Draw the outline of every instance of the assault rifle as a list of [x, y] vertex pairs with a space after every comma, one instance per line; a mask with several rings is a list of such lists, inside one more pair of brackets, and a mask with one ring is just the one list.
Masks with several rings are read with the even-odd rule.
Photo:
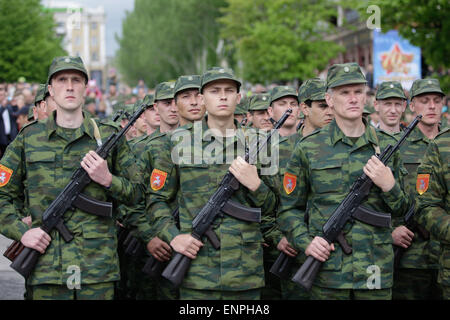
[[[323, 227], [323, 237], [327, 242], [331, 244], [337, 240], [341, 246], [345, 254], [350, 254], [352, 251], [345, 239], [343, 233], [343, 229], [347, 222], [355, 219], [367, 224], [382, 227], [390, 227], [390, 214], [376, 212], [368, 209], [361, 206], [361, 204], [366, 198], [373, 184], [372, 180], [368, 176], [363, 173], [352, 185], [350, 191], [328, 220]], [[304, 263], [293, 276], [292, 281], [304, 287], [305, 289], [310, 290], [322, 262], [316, 259], [312, 256], [308, 256]], [[422, 115], [418, 115], [406, 129], [403, 136], [394, 146], [388, 145], [384, 151], [378, 157], [385, 166], [391, 157], [400, 147], [421, 119]]]
[[[73, 240], [73, 236], [64, 224], [63, 214], [75, 207], [85, 212], [102, 217], [112, 217], [112, 204], [96, 200], [81, 193], [86, 186], [92, 181], [86, 171], [80, 166], [73, 174], [70, 181], [50, 205], [43, 213], [41, 229], [48, 234], [54, 229], [57, 229], [65, 241], [69, 242]], [[13, 261], [10, 266], [24, 277], [28, 278], [35, 266], [40, 255], [40, 252], [24, 246], [20, 243], [13, 252], [9, 254]], [[105, 142], [96, 149], [96, 153], [105, 160], [111, 151], [127, 131], [141, 115], [149, 104], [149, 99], [145, 99], [140, 105], [139, 109], [135, 112], [127, 125], [118, 132], [111, 134]]]
[[[261, 223], [261, 212], [260, 208], [254, 209], [250, 209], [240, 204], [230, 201], [232, 194], [239, 188], [240, 184], [234, 175], [228, 171], [223, 178], [218, 188], [210, 198], [194, 219], [192, 223], [192, 237], [199, 240], [205, 235], [217, 251], [220, 247], [220, 241], [212, 229], [212, 225], [216, 218], [223, 216], [224, 213], [241, 220]], [[175, 287], [180, 286], [191, 263], [191, 259], [177, 252], [164, 270], [162, 276], [172, 282]], [[252, 163], [256, 158], [261, 149], [269, 142], [274, 132], [281, 127], [292, 112], [292, 109], [288, 109], [282, 117], [277, 123], [273, 131], [269, 133], [266, 140], [257, 149], [255, 153], [251, 155], [247, 149], [245, 156], [245, 161]]]

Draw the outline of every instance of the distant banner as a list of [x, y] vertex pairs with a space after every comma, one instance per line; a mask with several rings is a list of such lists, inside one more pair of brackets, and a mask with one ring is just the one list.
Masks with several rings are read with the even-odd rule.
[[395, 29], [384, 34], [377, 30], [374, 30], [373, 38], [374, 40], [373, 49], [374, 83], [375, 85], [385, 81], [400, 81], [404, 89], [410, 90], [411, 87], [414, 80], [421, 78], [421, 52], [420, 48], [413, 46], [406, 40], [400, 37]]

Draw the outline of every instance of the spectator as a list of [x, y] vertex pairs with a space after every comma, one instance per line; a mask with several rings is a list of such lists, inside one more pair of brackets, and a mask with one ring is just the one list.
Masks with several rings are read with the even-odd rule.
[[3, 103], [6, 101], [6, 84], [0, 84], [0, 104], [1, 102], [0, 109], [0, 158], [4, 153], [4, 152], [11, 141], [13, 141], [16, 136], [18, 132], [17, 125], [13, 116], [12, 106]]

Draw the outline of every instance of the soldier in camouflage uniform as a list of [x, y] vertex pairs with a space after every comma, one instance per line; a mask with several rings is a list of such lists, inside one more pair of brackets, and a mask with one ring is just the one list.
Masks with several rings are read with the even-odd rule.
[[325, 100], [325, 92], [326, 82], [317, 78], [312, 79], [308, 79], [299, 87], [298, 98], [301, 110], [304, 114], [305, 118], [301, 131], [302, 136], [308, 135], [315, 130], [323, 127], [331, 122], [334, 117], [332, 110], [327, 104]]
[[234, 118], [243, 126], [245, 126], [246, 125], [248, 120], [246, 115], [247, 115], [248, 104], [249, 100], [246, 96], [242, 97], [240, 102], [236, 107], [234, 114]]
[[440, 242], [441, 250], [439, 260], [439, 265], [438, 282], [442, 286], [443, 298], [450, 301], [450, 218], [449, 214], [450, 206], [450, 172], [449, 168], [450, 160], [450, 128], [445, 128], [429, 145], [422, 162], [418, 169], [417, 183], [416, 192], [417, 192], [419, 221], [429, 230], [432, 236]]
[[[273, 264], [281, 251], [296, 259], [298, 253], [287, 241], [278, 228], [275, 217], [268, 216], [269, 220], [265, 221], [265, 235], [264, 233], [265, 242], [270, 246], [264, 248], [266, 285], [262, 295], [262, 299], [269, 299], [280, 298], [285, 300], [289, 299], [302, 300], [308, 299], [308, 294], [290, 281], [286, 281], [278, 278], [269, 272], [270, 268]], [[288, 86], [276, 86], [271, 91], [268, 112], [272, 119], [279, 121], [283, 114], [291, 107], [292, 113], [281, 128], [278, 130], [279, 134], [278, 144], [279, 156], [278, 173], [279, 185], [281, 186], [287, 163], [291, 156], [296, 143], [300, 140], [301, 136], [296, 129], [298, 116], [300, 112], [296, 90]], [[297, 259], [301, 259], [301, 254]]]
[[[240, 141], [237, 135], [241, 132], [239, 123], [233, 119], [234, 110], [240, 99], [239, 91], [241, 84], [229, 69], [214, 67], [202, 75], [200, 102], [204, 104], [209, 115], [205, 119], [183, 127], [187, 136], [191, 138], [187, 148], [183, 148], [183, 157], [180, 162], [176, 157], [171, 161], [171, 154], [179, 154], [171, 148], [177, 143], [175, 136], [181, 128], [175, 131], [168, 145], [162, 149], [167, 151], [158, 156], [152, 174], [150, 200], [147, 207], [158, 226], [157, 236], [171, 245], [172, 249], [193, 259], [190, 267], [180, 289], [180, 299], [260, 299], [260, 290], [264, 285], [262, 236], [259, 223], [245, 222], [225, 215], [214, 222], [213, 229], [221, 241], [221, 248], [216, 251], [209, 241], [199, 241], [191, 236], [192, 220], [209, 199], [228, 170], [242, 183], [231, 199], [243, 205], [261, 208], [263, 215], [272, 212], [278, 205], [275, 180], [269, 176], [259, 176], [257, 166], [251, 165], [239, 157], [231, 163], [224, 163], [222, 158], [230, 148], [235, 152]], [[227, 133], [226, 145], [215, 149], [221, 159], [212, 159], [203, 154], [211, 142], [211, 135], [215, 136], [215, 141], [222, 138]], [[178, 197], [180, 225], [181, 231], [175, 226], [171, 212], [170, 203]], [[198, 138], [201, 143], [200, 149], [196, 146]], [[192, 136], [200, 133], [200, 138]]]
[[[40, 229], [42, 214], [69, 181], [75, 169], [81, 164], [93, 181], [83, 190], [85, 194], [102, 201], [121, 201], [131, 203], [140, 199], [139, 179], [133, 158], [125, 139], [121, 140], [107, 160], [103, 160], [94, 152], [100, 139], [104, 141], [109, 135], [117, 131], [118, 127], [98, 123], [82, 110], [88, 75], [80, 57], [60, 57], [54, 59], [49, 71], [48, 88], [57, 105], [57, 110], [51, 114], [47, 120], [35, 122], [22, 129], [20, 133], [8, 148], [0, 163], [0, 232], [10, 238], [21, 241], [24, 245], [41, 253], [36, 267], [27, 280], [30, 290], [29, 294], [32, 299], [113, 299], [114, 281], [119, 280], [119, 268], [116, 250], [115, 220], [102, 218], [76, 209], [65, 214], [65, 224], [75, 238], [67, 244], [56, 230], [48, 234]], [[27, 193], [28, 199], [25, 205], [32, 217], [32, 228], [28, 231], [28, 226], [20, 220], [20, 215], [12, 204], [15, 199], [20, 199], [24, 189]], [[74, 271], [78, 273], [80, 282], [70, 282]]]
[[[392, 221], [395, 228], [393, 235], [394, 244], [408, 249], [403, 256], [395, 273], [393, 292], [393, 299], [440, 299], [440, 289], [437, 283], [439, 244], [434, 238], [428, 239], [428, 235], [420, 225], [414, 230], [409, 230], [404, 225], [403, 216], [398, 216]], [[400, 149], [404, 165], [408, 173], [405, 179], [405, 183], [413, 193], [415, 189], [417, 169], [429, 144], [439, 132], [440, 111], [442, 108], [443, 94], [437, 79], [420, 79], [413, 82], [410, 94], [411, 98], [410, 108], [414, 112], [414, 116], [420, 114], [424, 117], [407, 139]], [[401, 95], [400, 88], [397, 87], [397, 95]], [[416, 192], [411, 196], [415, 198]], [[400, 134], [394, 136], [398, 138]]]
[[156, 135], [170, 131], [178, 127], [179, 125], [179, 119], [176, 105], [174, 99], [174, 92], [175, 82], [163, 82], [158, 84], [155, 89], [154, 106], [158, 113], [160, 117], [160, 127], [153, 133]]
[[47, 84], [40, 84], [38, 90], [36, 94], [34, 103], [34, 107], [30, 108], [31, 110], [32, 115], [32, 119], [29, 118], [29, 120], [43, 120], [47, 118], [48, 116], [46, 109], [46, 104], [45, 100], [49, 93], [47, 88]]
[[189, 123], [203, 119], [206, 110], [204, 105], [198, 103], [198, 96], [201, 83], [201, 76], [197, 75], [186, 75], [178, 78], [175, 84], [174, 93], [174, 100], [177, 107], [180, 122], [180, 126], [183, 126]]
[[405, 214], [410, 205], [410, 199], [404, 191], [401, 160], [398, 152], [394, 155], [386, 166], [374, 155], [390, 144], [395, 144], [395, 139], [375, 135], [375, 130], [361, 118], [365, 101], [366, 80], [357, 63], [335, 64], [328, 69], [326, 102], [333, 110], [335, 118], [330, 124], [308, 136], [303, 138], [297, 145], [287, 166], [283, 182], [284, 191], [281, 196], [282, 205], [278, 218], [280, 229], [286, 236], [293, 248], [324, 263], [318, 273], [311, 291], [311, 299], [391, 299], [391, 289], [393, 281], [393, 255], [391, 229], [372, 226], [356, 220], [348, 223], [344, 227], [343, 233], [346, 240], [353, 249], [351, 254], [345, 255], [340, 246], [328, 243], [322, 236], [322, 227], [347, 194], [352, 184], [363, 172], [374, 182], [364, 206], [378, 212], [386, 212]]
[[251, 97], [249, 102], [248, 111], [251, 115], [252, 123], [252, 127], [258, 129], [266, 131], [273, 129], [273, 125], [270, 121], [270, 117], [267, 110], [269, 106], [270, 94], [256, 94]]
[[389, 133], [394, 134], [400, 132], [400, 121], [402, 116], [405, 111], [407, 103], [407, 99], [405, 95], [400, 82], [396, 81], [387, 81], [381, 83], [376, 93], [374, 105], [375, 110], [378, 112], [379, 118], [379, 124], [378, 128]]

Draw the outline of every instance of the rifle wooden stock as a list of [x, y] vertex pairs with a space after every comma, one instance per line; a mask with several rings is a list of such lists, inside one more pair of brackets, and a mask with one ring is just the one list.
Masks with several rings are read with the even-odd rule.
[[18, 255], [22, 252], [25, 247], [20, 241], [13, 241], [11, 244], [4, 253], [3, 256], [10, 260], [12, 262], [15, 260]]

